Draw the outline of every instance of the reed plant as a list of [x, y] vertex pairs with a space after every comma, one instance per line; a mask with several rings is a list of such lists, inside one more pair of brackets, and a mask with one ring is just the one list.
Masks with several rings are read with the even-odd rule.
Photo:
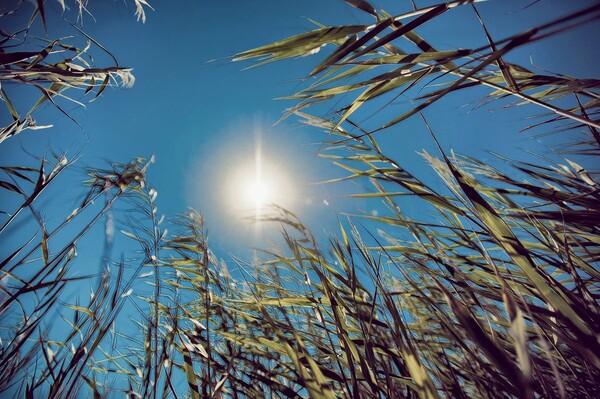
[[[87, 12], [88, 0], [58, 1], [64, 13], [73, 6], [77, 9], [79, 24], [69, 22], [79, 38], [85, 39], [85, 46], [76, 45], [74, 36], [62, 37], [51, 40], [35, 37], [34, 28], [39, 21], [47, 33], [47, 10], [49, 6], [46, 1], [41, 0], [34, 2], [34, 9], [27, 24], [15, 31], [0, 32], [0, 98], [4, 103], [12, 118], [12, 122], [5, 126], [0, 127], [0, 142], [25, 130], [35, 130], [48, 128], [53, 125], [39, 125], [32, 115], [44, 103], [49, 102], [62, 113], [73, 120], [58, 99], [81, 106], [86, 102], [93, 101], [110, 85], [117, 85], [128, 88], [132, 87], [135, 80], [130, 67], [122, 67], [112, 53], [82, 29], [82, 18]], [[18, 87], [21, 91], [27, 86], [32, 87], [39, 91], [40, 96], [26, 112], [16, 109], [4, 89], [8, 87]], [[8, 4], [0, 12], [0, 18], [8, 20], [14, 16], [25, 13], [26, 3], [18, 0], [14, 5]], [[93, 53], [98, 49], [106, 54], [115, 62], [111, 66], [101, 67], [94, 64]], [[136, 7], [135, 16], [145, 22], [146, 18], [145, 7], [151, 7], [145, 0], [133, 0]], [[84, 94], [77, 96], [71, 93], [77, 90]], [[82, 99], [85, 94], [89, 99]]]
[[[154, 206], [155, 192], [144, 182], [147, 163], [142, 160], [104, 170], [92, 170], [82, 210], [98, 196], [105, 196], [107, 206], [122, 198], [130, 202], [132, 211], [122, 215], [124, 235], [140, 246], [141, 260], [134, 264], [124, 258], [116, 277], [105, 274], [89, 304], [66, 304], [59, 300], [60, 289], [67, 283], [75, 240], [59, 250], [49, 248], [50, 232], [37, 216], [40, 234], [3, 261], [3, 285], [2, 309], [18, 309], [5, 321], [0, 367], [4, 389], [21, 381], [20, 393], [28, 396], [73, 397], [77, 394], [99, 397], [125, 393], [128, 397], [255, 398], [594, 398], [600, 396], [600, 292], [599, 249], [600, 201], [596, 169], [582, 167], [577, 158], [597, 159], [600, 144], [597, 118], [599, 81], [530, 70], [506, 61], [511, 51], [599, 18], [600, 6], [595, 5], [503, 39], [492, 38], [474, 0], [453, 1], [393, 16], [363, 1], [346, 0], [373, 18], [371, 25], [318, 26], [315, 30], [238, 54], [236, 60], [258, 59], [262, 63], [314, 54], [329, 43], [334, 47], [311, 72], [308, 87], [289, 97], [299, 102], [287, 112], [326, 132], [320, 153], [347, 172], [343, 179], [369, 184], [373, 191], [354, 195], [384, 202], [387, 214], [348, 216], [328, 240], [319, 239], [290, 211], [274, 207], [263, 219], [280, 224], [284, 247], [264, 251], [252, 262], [237, 260], [235, 272], [211, 250], [203, 216], [193, 209], [168, 221], [168, 233]], [[514, 99], [512, 106], [525, 104], [544, 112], [542, 126], [559, 130], [571, 146], [558, 157], [537, 153], [539, 162], [497, 156], [502, 167], [458, 154], [440, 145], [427, 119], [427, 108], [456, 92], [467, 93], [475, 87], [488, 89], [486, 100]], [[378, 133], [413, 118], [419, 118], [437, 149], [420, 153], [438, 178], [429, 183], [415, 175], [378, 142]], [[469, 7], [482, 28], [482, 47], [439, 51], [415, 31], [457, 7]], [[25, 199], [20, 209], [36, 214], [32, 199], [69, 163], [57, 156], [49, 174], [43, 169], [2, 168], [7, 174], [30, 184], [30, 191], [7, 181], [1, 187]], [[40, 324], [52, 306], [71, 316], [71, 333], [61, 342], [50, 341]], [[384, 123], [356, 122], [354, 118], [381, 99], [413, 95], [408, 111], [386, 101]], [[308, 115], [307, 108], [357, 90], [361, 92], [330, 115]], [[125, 301], [136, 309], [131, 316], [133, 331], [109, 333]], [[412, 216], [401, 207], [407, 197], [427, 211]], [[34, 308], [20, 304], [25, 295], [35, 296]], [[16, 271], [27, 265], [28, 275], [22, 278]], [[95, 221], [106, 212], [106, 205], [90, 221]], [[78, 380], [79, 392], [69, 384]]]

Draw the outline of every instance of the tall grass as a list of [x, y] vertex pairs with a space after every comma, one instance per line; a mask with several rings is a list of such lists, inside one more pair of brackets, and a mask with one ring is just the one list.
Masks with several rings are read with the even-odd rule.
[[[89, 226], [105, 214], [114, 201], [129, 198], [135, 211], [123, 215], [125, 236], [140, 246], [142, 261], [134, 265], [124, 258], [114, 278], [105, 273], [89, 305], [61, 303], [59, 293], [70, 280], [69, 268], [80, 233], [58, 250], [48, 245], [56, 230], [48, 231], [32, 205], [48, 183], [70, 163], [57, 155], [48, 174], [46, 159], [40, 168], [3, 168], [14, 182], [4, 181], [1, 187], [24, 200], [6, 223], [11, 224], [26, 211], [34, 215], [41, 233], [3, 261], [2, 309], [14, 309], [4, 315], [0, 391], [20, 383], [20, 393], [28, 397], [126, 394], [130, 397], [417, 398], [594, 398], [600, 396], [599, 217], [600, 202], [596, 170], [587, 170], [563, 153], [561, 162], [540, 156], [539, 163], [502, 158], [504, 169], [442, 148], [422, 111], [448, 94], [479, 86], [489, 88], [488, 99], [514, 98], [517, 104], [528, 103], [546, 112], [544, 124], [560, 126], [578, 154], [598, 156], [597, 80], [534, 72], [504, 60], [513, 49], [545, 39], [599, 17], [597, 5], [501, 40], [493, 39], [472, 1], [456, 1], [393, 16], [362, 1], [346, 1], [375, 18], [372, 25], [325, 27], [236, 55], [237, 60], [258, 58], [264, 63], [311, 54], [327, 43], [336, 46], [310, 74], [318, 81], [291, 97], [300, 102], [288, 112], [327, 132], [321, 152], [348, 173], [344, 178], [372, 184], [373, 192], [355, 195], [383, 201], [389, 211], [385, 216], [351, 216], [328, 241], [317, 241], [308, 227], [287, 210], [275, 208], [265, 219], [281, 224], [284, 248], [262, 252], [259, 260], [250, 263], [238, 262], [236, 274], [212, 253], [202, 215], [193, 210], [172, 219], [168, 232], [156, 215], [155, 194], [144, 181], [147, 162], [140, 160], [106, 170], [90, 170], [89, 189], [79, 209], [104, 196], [105, 204], [84, 226]], [[378, 142], [376, 133], [412, 117], [421, 118], [437, 148], [437, 154], [420, 153], [443, 185], [427, 183], [412, 174]], [[459, 6], [473, 8], [472, 17], [482, 24], [482, 48], [438, 51], [414, 30]], [[419, 90], [410, 111], [387, 106], [392, 118], [368, 130], [353, 119], [379, 96], [407, 95]], [[59, 342], [51, 341], [41, 323], [51, 309], [70, 316], [71, 333]], [[328, 118], [308, 115], [305, 108], [356, 89], [362, 92]], [[406, 196], [425, 207], [432, 217], [411, 218], [400, 206]], [[114, 323], [126, 302], [137, 310], [132, 315], [133, 332]], [[404, 51], [402, 38], [414, 44], [419, 52]], [[26, 295], [34, 296], [33, 308], [21, 304]]]
[[[96, 392], [93, 363], [101, 342], [106, 342], [108, 334], [128, 295], [132, 279], [124, 279], [124, 264], [118, 264], [114, 273], [106, 266], [98, 279], [92, 271], [73, 266], [76, 260], [79, 242], [104, 217], [109, 213], [115, 203], [143, 191], [147, 163], [140, 159], [126, 165], [114, 164], [111, 169], [88, 169], [87, 189], [77, 207], [68, 215], [53, 214], [53, 226], [49, 226], [37, 204], [46, 196], [47, 190], [72, 163], [66, 156], [53, 155], [51, 159], [42, 158], [39, 167], [2, 167], [2, 171], [15, 182], [2, 181], [2, 188], [11, 191], [13, 196], [20, 199], [14, 209], [8, 209], [1, 230], [3, 246], [0, 316], [2, 321], [0, 359], [0, 391], [8, 391], [27, 397], [38, 397], [42, 393], [50, 397], [78, 397], [81, 386], [87, 384]], [[80, 287], [79, 282], [89, 282], [97, 281], [87, 303], [81, 303], [82, 296], [72, 292]], [[20, 235], [32, 230], [32, 236], [25, 235], [25, 242], [19, 242], [14, 235], [17, 231]], [[34, 220], [36, 224], [33, 229], [27, 227], [27, 220]]]
[[[47, 129], [53, 125], [39, 125], [33, 117], [34, 112], [44, 103], [49, 102], [63, 114], [72, 119], [58, 99], [83, 106], [83, 102], [95, 101], [109, 85], [120, 85], [127, 88], [132, 87], [135, 80], [130, 67], [120, 66], [116, 58], [96, 40], [75, 24], [71, 24], [77, 35], [85, 40], [85, 45], [81, 47], [74, 44], [73, 37], [60, 37], [54, 40], [34, 37], [35, 33], [31, 33], [39, 20], [47, 33], [47, 9], [49, 5], [44, 1], [37, 1], [34, 6], [34, 10], [27, 25], [17, 30], [0, 33], [0, 96], [12, 118], [12, 122], [6, 126], [0, 127], [0, 143], [8, 138], [27, 130]], [[4, 88], [17, 86], [21, 91], [26, 86], [31, 86], [40, 92], [39, 98], [26, 112], [16, 109]], [[63, 14], [74, 5], [77, 10], [78, 20], [81, 21], [87, 12], [88, 0], [77, 0], [69, 1], [59, 0]], [[7, 4], [0, 12], [0, 19], [7, 20], [25, 12], [25, 2], [20, 1], [13, 4]], [[96, 66], [93, 60], [94, 48], [98, 48], [112, 58], [114, 65], [103, 67]], [[145, 23], [146, 16], [144, 7], [150, 7], [146, 0], [134, 0], [136, 17]], [[76, 90], [84, 92], [78, 96], [71, 94]], [[89, 99], [82, 99], [84, 95], [88, 95]]]
[[[277, 375], [277, 380], [302, 386], [294, 392], [319, 397], [543, 397], [593, 397], [598, 395], [599, 368], [598, 311], [598, 192], [594, 174], [568, 158], [560, 165], [543, 158], [540, 165], [505, 159], [516, 172], [499, 171], [475, 159], [446, 154], [440, 146], [440, 157], [422, 154], [447, 187], [447, 193], [440, 193], [408, 172], [378, 145], [375, 134], [420, 113], [450, 93], [480, 85], [489, 88], [489, 99], [515, 97], [517, 104], [528, 103], [552, 113], [546, 123], [561, 123], [566, 132], [585, 130], [587, 138], [570, 143], [587, 154], [598, 154], [597, 80], [534, 72], [503, 60], [514, 49], [550, 38], [574, 26], [599, 18], [597, 4], [498, 41], [491, 37], [473, 1], [451, 2], [392, 16], [363, 2], [347, 1], [375, 18], [373, 25], [321, 26], [309, 32], [238, 54], [236, 60], [257, 58], [263, 63], [312, 54], [328, 43], [336, 47], [309, 73], [315, 83], [289, 97], [300, 102], [289, 111], [332, 134], [323, 153], [349, 172], [347, 179], [370, 180], [376, 192], [357, 196], [379, 197], [389, 205], [391, 217], [363, 217], [381, 224], [384, 235], [363, 240], [355, 227], [326, 246], [314, 242], [298, 222], [284, 218], [302, 233], [300, 238], [288, 238], [290, 256], [276, 256], [269, 266], [286, 271], [284, 278], [278, 271], [252, 291], [263, 328], [266, 321], [273, 330], [260, 348], [282, 354], [295, 376]], [[414, 30], [432, 22], [455, 6], [468, 6], [481, 24], [486, 45], [473, 49], [437, 50]], [[407, 112], [386, 103], [393, 118], [369, 130], [352, 121], [353, 115], [382, 95], [393, 99], [419, 90]], [[409, 219], [401, 210], [396, 198], [407, 195], [428, 204], [439, 222]], [[306, 108], [356, 90], [361, 92], [326, 120], [303, 113]], [[406, 39], [422, 51], [415, 53], [402, 50]], [[442, 88], [429, 82], [443, 82]]]

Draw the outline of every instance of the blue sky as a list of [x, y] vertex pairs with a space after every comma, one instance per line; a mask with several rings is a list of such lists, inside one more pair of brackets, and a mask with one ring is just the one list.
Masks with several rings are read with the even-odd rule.
[[[336, 231], [338, 220], [346, 214], [386, 214], [386, 209], [380, 202], [346, 198], [349, 193], [369, 189], [352, 184], [317, 185], [313, 183], [341, 176], [345, 172], [315, 155], [324, 134], [291, 118], [273, 125], [293, 102], [273, 100], [306, 87], [303, 78], [327, 53], [328, 48], [313, 56], [242, 71], [253, 64], [249, 62], [232, 63], [229, 58], [236, 53], [308, 30], [314, 26], [308, 18], [327, 25], [371, 23], [370, 17], [339, 0], [232, 0], [226, 1], [180, 0], [149, 0], [156, 11], [148, 11], [146, 24], [135, 23], [133, 2], [90, 0], [90, 15], [84, 17], [83, 29], [110, 50], [122, 65], [132, 67], [137, 81], [131, 89], [108, 88], [97, 100], [83, 108], [65, 101], [59, 102], [78, 123], [71, 121], [47, 103], [33, 115], [40, 125], [53, 124], [51, 129], [25, 132], [0, 144], [0, 165], [38, 164], [34, 158], [49, 154], [49, 149], [79, 158], [75, 166], [35, 204], [50, 226], [57, 224], [80, 203], [84, 166], [104, 167], [107, 160], [125, 163], [135, 157], [156, 157], [149, 171], [149, 180], [158, 193], [156, 203], [160, 213], [168, 217], [192, 207], [201, 210], [206, 218], [212, 250], [223, 259], [231, 254], [249, 258], [253, 247], [264, 247], [277, 237], [274, 228], [257, 229], [242, 220], [235, 202], [244, 195], [244, 171], [253, 172], [258, 142], [265, 165], [287, 191], [286, 204], [321, 237]], [[476, 100], [488, 94], [485, 89], [476, 88], [452, 94], [423, 112], [446, 151], [453, 150], [499, 165], [487, 152], [492, 150], [510, 158], [529, 159], [525, 151], [561, 141], [560, 135], [534, 137], [544, 130], [517, 133], [535, 121], [525, 119], [543, 111], [527, 106], [504, 110], [502, 101], [478, 109]], [[598, 22], [568, 31], [546, 42], [520, 48], [508, 56], [506, 61], [582, 77], [596, 77], [599, 63]], [[570, 2], [558, 0], [493, 0], [477, 5], [493, 37], [500, 39], [596, 2], [585, 0]], [[441, 184], [417, 152], [424, 149], [437, 156], [437, 151], [420, 118], [413, 118], [377, 135], [381, 147], [419, 179]], [[471, 9], [466, 7], [453, 10], [417, 31], [441, 50], [485, 46], [486, 39]], [[104, 238], [102, 222], [78, 246], [77, 274], [98, 271]], [[60, 16], [58, 1], [48, 0], [48, 34], [38, 24], [32, 34], [52, 39], [77, 33]], [[5, 89], [18, 109], [27, 109], [40, 94], [21, 87], [6, 85]], [[5, 255], [26, 236], [27, 227], [37, 227], [31, 222], [12, 229], [0, 250], [0, 255]], [[138, 245], [121, 235], [112, 254], [114, 262], [124, 253], [128, 260]], [[410, 10], [410, 1], [384, 0], [371, 2], [393, 14]], [[400, 101], [364, 123], [370, 125], [388, 119], [410, 104]], [[5, 32], [18, 30], [29, 17], [28, 12], [3, 20]], [[409, 199], [401, 202], [403, 211], [416, 217], [426, 217], [420, 204]], [[110, 66], [111, 59], [96, 48], [93, 53], [98, 66]], [[4, 190], [0, 191], [0, 210], [11, 209], [11, 196]], [[314, 108], [316, 115], [326, 115], [337, 103], [333, 102]], [[7, 110], [0, 106], [0, 122], [3, 126], [12, 121]], [[419, 7], [435, 3], [431, 1], [415, 0]], [[342, 98], [349, 102], [357, 93], [352, 93]], [[73, 9], [65, 17], [75, 19]], [[121, 219], [116, 228], [126, 228]], [[73, 303], [76, 293], [65, 301]]]
[[[3, 164], [18, 163], [23, 156], [21, 148], [40, 156], [50, 148], [81, 154], [77, 166], [101, 166], [105, 159], [127, 163], [134, 156], [157, 157], [148, 177], [158, 192], [157, 203], [161, 213], [172, 215], [192, 207], [202, 210], [207, 220], [212, 242], [222, 253], [244, 251], [271, 236], [262, 234], [257, 241], [252, 229], [231, 214], [227, 189], [235, 170], [252, 163], [257, 136], [263, 144], [263, 155], [293, 180], [294, 202], [290, 207], [317, 231], [334, 231], [339, 212], [360, 213], [385, 210], [375, 202], [347, 199], [344, 195], [363, 188], [350, 185], [313, 186], [307, 184], [339, 176], [341, 171], [314, 155], [324, 134], [300, 124], [293, 118], [273, 126], [290, 102], [273, 100], [304, 87], [302, 80], [323, 54], [243, 71], [250, 63], [231, 63], [228, 57], [238, 52], [305, 31], [313, 26], [308, 17], [326, 25], [370, 22], [369, 17], [339, 0], [221, 1], [153, 1], [145, 24], [135, 22], [133, 3], [90, 1], [91, 16], [84, 16], [84, 30], [113, 53], [121, 65], [133, 67], [136, 83], [131, 90], [108, 88], [99, 99], [83, 108], [68, 104], [64, 106], [78, 123], [79, 127], [47, 104], [35, 115], [40, 124], [54, 123], [53, 129], [25, 133], [2, 144], [0, 154]], [[476, 111], [472, 101], [486, 94], [485, 90], [475, 89], [452, 96], [427, 110], [425, 114], [445, 148], [485, 158], [489, 149], [509, 156], [522, 154], [519, 149], [537, 145], [531, 133], [517, 134], [519, 129], [530, 123], [522, 118], [538, 111], [529, 107], [502, 111], [500, 102]], [[597, 31], [597, 24], [567, 32], [550, 40], [517, 50], [508, 61], [530, 66], [531, 61], [541, 68], [582, 76], [594, 76], [598, 63], [598, 45], [592, 38]], [[594, 2], [579, 0], [575, 6], [562, 1], [544, 0], [522, 9], [533, 1], [487, 1], [478, 7], [492, 35], [501, 38]], [[424, 148], [435, 153], [432, 141], [417, 117], [379, 135], [380, 143], [415, 174], [425, 179], [433, 176], [416, 152]], [[438, 48], [477, 47], [485, 44], [485, 37], [471, 10], [465, 6], [449, 12], [438, 21], [419, 30], [422, 36], [433, 38]], [[49, 38], [74, 33], [56, 11], [49, 11]], [[372, 4], [393, 13], [409, 10], [411, 2], [379, 1]], [[8, 87], [16, 104], [31, 104], [32, 92]], [[106, 65], [111, 60], [99, 51], [94, 51], [98, 65]], [[79, 168], [68, 176], [74, 189], [81, 176]], [[78, 191], [67, 192], [61, 203], [77, 200]], [[328, 111], [334, 104], [314, 109], [316, 114]], [[418, 206], [407, 202], [406, 211], [418, 212]], [[8, 112], [3, 108], [0, 114], [3, 123], [9, 120]], [[416, 1], [419, 6], [434, 4], [430, 1]], [[49, 7], [59, 11], [57, 3], [49, 1]], [[22, 21], [13, 20], [15, 27]]]

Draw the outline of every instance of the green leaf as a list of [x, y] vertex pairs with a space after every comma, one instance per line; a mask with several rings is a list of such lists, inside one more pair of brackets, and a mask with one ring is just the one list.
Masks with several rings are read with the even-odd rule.
[[[440, 4], [411, 21], [405, 25], [402, 25], [391, 33], [376, 41], [351, 57], [351, 59], [357, 58], [387, 44], [413, 30], [425, 23], [435, 18], [448, 10], [448, 6], [445, 4]], [[398, 21], [397, 24], [401, 24]]]
[[363, 0], [345, 0], [346, 2], [352, 6], [372, 15], [377, 18], [378, 16], [374, 8], [367, 1]]
[[237, 61], [260, 57], [264, 60], [261, 64], [277, 61], [288, 58], [306, 55], [316, 52], [323, 45], [337, 41], [344, 38], [349, 35], [358, 33], [365, 29], [365, 25], [347, 25], [349, 26], [328, 27], [318, 29], [250, 50], [237, 54], [232, 61]]
[[312, 76], [335, 64], [335, 63], [354, 51], [358, 49], [382, 31], [387, 28], [393, 23], [393, 19], [387, 19], [380, 22], [373, 28], [368, 31], [358, 40], [352, 40], [341, 46], [327, 58], [311, 72], [309, 76]]
[[24, 194], [18, 187], [11, 183], [4, 181], [0, 181], [0, 187], [1, 187], [10, 191], [11, 191], [24, 195]]

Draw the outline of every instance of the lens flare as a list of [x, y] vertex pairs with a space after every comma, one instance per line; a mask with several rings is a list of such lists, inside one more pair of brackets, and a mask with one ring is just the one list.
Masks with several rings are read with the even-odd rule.
[[294, 191], [292, 181], [286, 171], [286, 165], [279, 160], [276, 153], [263, 148], [259, 135], [256, 136], [253, 151], [249, 157], [239, 157], [240, 161], [231, 172], [228, 185], [229, 189], [229, 202], [237, 215], [247, 218], [248, 217], [258, 220], [267, 215], [270, 206], [275, 205], [288, 209], [294, 204]]
[[244, 191], [245, 196], [244, 201], [250, 204], [254, 205], [255, 208], [261, 208], [266, 205], [274, 201], [274, 188], [267, 182], [263, 180], [251, 180], [246, 183], [246, 187]]

